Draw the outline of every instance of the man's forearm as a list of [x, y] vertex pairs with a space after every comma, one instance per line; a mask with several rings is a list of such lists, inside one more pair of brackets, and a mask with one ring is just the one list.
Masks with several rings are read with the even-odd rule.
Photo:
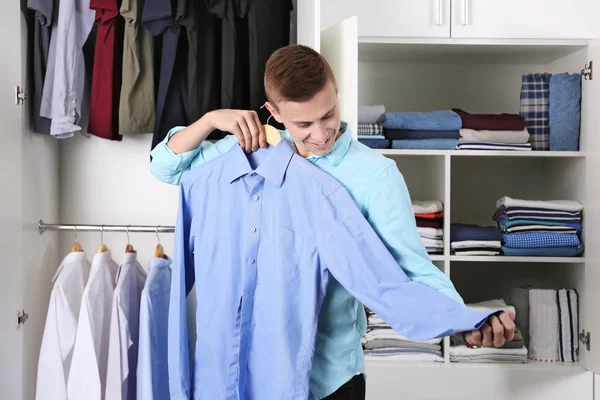
[[168, 142], [167, 145], [175, 154], [181, 154], [192, 150], [198, 147], [208, 136], [214, 129], [214, 128], [210, 119], [211, 115], [210, 111], [197, 121], [173, 135]]

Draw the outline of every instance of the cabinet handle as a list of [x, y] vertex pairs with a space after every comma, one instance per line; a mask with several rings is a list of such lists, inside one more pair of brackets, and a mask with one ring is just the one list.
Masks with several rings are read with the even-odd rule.
[[437, 25], [440, 26], [443, 24], [443, 9], [442, 0], [437, 0]]
[[469, 16], [469, 9], [468, 11], [469, 4], [469, 0], [463, 0], [462, 15], [462, 25], [464, 26], [469, 24], [468, 18]]

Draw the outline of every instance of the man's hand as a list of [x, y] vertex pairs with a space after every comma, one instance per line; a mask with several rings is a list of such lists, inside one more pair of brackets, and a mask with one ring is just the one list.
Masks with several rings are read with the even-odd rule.
[[515, 322], [514, 324], [515, 314], [511, 311], [503, 311], [489, 317], [485, 324], [478, 330], [465, 333], [464, 338], [466, 346], [502, 347], [505, 343], [513, 340], [515, 329]]
[[242, 148], [248, 153], [256, 150], [260, 147], [262, 148], [266, 147], [266, 135], [256, 111], [246, 110], [223, 109], [209, 112], [208, 115], [211, 126], [215, 129], [234, 134]]

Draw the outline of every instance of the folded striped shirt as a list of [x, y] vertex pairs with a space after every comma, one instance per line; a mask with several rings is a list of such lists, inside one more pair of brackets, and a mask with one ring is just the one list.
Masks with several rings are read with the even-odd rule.
[[459, 143], [456, 147], [456, 149], [461, 150], [495, 150], [500, 151], [504, 150], [525, 151], [531, 151], [531, 143], [521, 144], [509, 144], [486, 142], [467, 142], [465, 143]]
[[533, 224], [529, 225], [517, 225], [502, 229], [503, 232], [511, 233], [518, 232], [548, 232], [571, 233], [577, 233], [578, 231], [577, 229], [565, 226], [560, 226], [540, 225]]
[[515, 226], [526, 226], [535, 225], [552, 226], [556, 226], [562, 228], [567, 228], [574, 229], [581, 233], [583, 227], [581, 223], [577, 223], [565, 221], [539, 220], [521, 219], [511, 220], [501, 219], [497, 221], [502, 231]]
[[512, 248], [533, 248], [556, 247], [574, 247], [579, 245], [580, 241], [577, 234], [550, 233], [548, 232], [527, 232], [523, 233], [517, 233], [503, 234], [503, 241], [505, 246]]
[[379, 135], [383, 135], [383, 123], [372, 123], [374, 124], [366, 123], [360, 123], [359, 121], [357, 128], [357, 135], [363, 135], [370, 136]]
[[582, 215], [580, 211], [573, 212], [548, 209], [514, 207], [513, 207], [500, 206], [493, 214], [493, 219], [497, 221], [501, 219], [513, 220], [518, 219], [529, 219], [534, 220], [539, 219], [560, 221], [579, 222]]

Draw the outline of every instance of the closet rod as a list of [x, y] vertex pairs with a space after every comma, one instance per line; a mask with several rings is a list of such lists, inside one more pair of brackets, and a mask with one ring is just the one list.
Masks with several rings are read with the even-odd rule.
[[175, 227], [171, 226], [157, 225], [158, 226], [144, 225], [101, 225], [79, 224], [48, 224], [40, 220], [39, 223], [39, 233], [42, 234], [46, 231], [61, 231], [80, 232], [84, 231], [125, 232], [157, 233], [169, 233], [175, 231]]

